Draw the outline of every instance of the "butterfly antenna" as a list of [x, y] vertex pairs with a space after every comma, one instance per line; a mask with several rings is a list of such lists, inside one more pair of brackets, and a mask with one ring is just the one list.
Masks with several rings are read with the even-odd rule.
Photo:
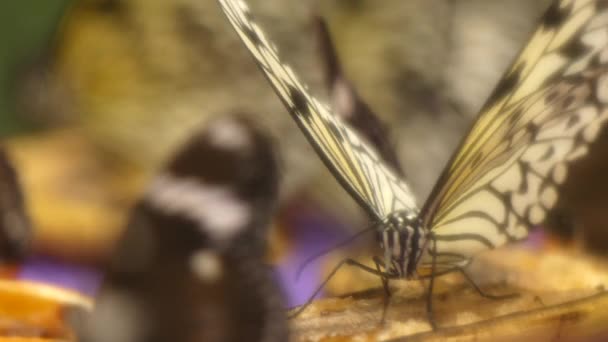
[[356, 239], [371, 231], [376, 229], [379, 223], [375, 223], [370, 226], [362, 230], [333, 246], [329, 248], [319, 252], [307, 258], [298, 268], [295, 279], [299, 280], [300, 277], [305, 268], [313, 261], [319, 258], [328, 254], [336, 249], [342, 247], [351, 243]]

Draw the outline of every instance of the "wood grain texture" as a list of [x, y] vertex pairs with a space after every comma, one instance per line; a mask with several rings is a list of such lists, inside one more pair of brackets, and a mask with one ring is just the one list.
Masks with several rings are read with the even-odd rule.
[[482, 297], [459, 275], [453, 274], [437, 278], [433, 299], [435, 317], [440, 329], [432, 331], [427, 320], [425, 294], [426, 288], [421, 281], [407, 281], [391, 284], [394, 294], [387, 312], [385, 324], [380, 323], [384, 296], [381, 287], [336, 298], [318, 300], [292, 322], [293, 341], [437, 341], [510, 341], [518, 339], [540, 341], [579, 341], [608, 335], [608, 329], [604, 323], [608, 317], [608, 293], [602, 289], [608, 278], [608, 268], [604, 262], [562, 251], [553, 251], [542, 253], [517, 248], [500, 250], [485, 254], [472, 265], [468, 271], [485, 293], [497, 295], [515, 293], [520, 294], [516, 298], [495, 300]]

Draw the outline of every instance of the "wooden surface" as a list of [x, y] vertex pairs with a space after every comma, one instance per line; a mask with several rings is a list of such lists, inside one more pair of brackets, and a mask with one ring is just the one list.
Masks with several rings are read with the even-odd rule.
[[453, 274], [437, 278], [433, 299], [435, 317], [440, 329], [432, 331], [427, 319], [425, 293], [427, 284], [420, 281], [396, 281], [391, 284], [394, 293], [388, 309], [385, 322], [381, 322], [384, 293], [378, 288], [341, 297], [316, 301], [292, 322], [293, 341], [402, 341], [512, 341], [518, 339], [525, 341], [577, 341], [608, 336], [608, 296], [602, 287], [608, 280], [608, 272], [604, 262], [578, 254], [554, 251], [541, 253], [523, 249], [504, 249], [482, 255], [468, 270], [485, 292], [496, 295], [514, 293], [520, 294], [516, 298], [495, 300], [482, 297], [459, 275]]

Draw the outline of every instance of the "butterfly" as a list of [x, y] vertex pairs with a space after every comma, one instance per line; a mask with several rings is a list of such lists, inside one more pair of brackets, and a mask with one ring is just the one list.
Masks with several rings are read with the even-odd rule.
[[105, 276], [92, 313], [84, 316], [76, 327], [82, 341], [284, 341], [289, 338], [280, 288], [276, 283], [270, 268], [264, 264], [267, 230], [277, 195], [278, 171], [271, 143], [264, 133], [246, 120], [244, 115], [221, 117], [212, 121], [186, 143], [160, 173], [153, 178], [147, 190], [133, 210], [124, 234], [118, 243], [106, 269]]
[[419, 207], [409, 186], [366, 139], [329, 108], [312, 96], [290, 67], [281, 62], [273, 45], [255, 22], [247, 5], [242, 0], [219, 0], [221, 8], [279, 97], [314, 149], [335, 177], [376, 223], [380, 242], [384, 255], [380, 273], [386, 278], [416, 278], [419, 267], [430, 267], [434, 272], [465, 267], [477, 253], [526, 238], [531, 228], [541, 224], [559, 197], [559, 187], [566, 179], [569, 165], [587, 154], [589, 146], [596, 138], [608, 116], [606, 105], [608, 101], [608, 3], [600, 0], [560, 0], [553, 3], [542, 18], [537, 30], [498, 84], [442, 173], [425, 203]]
[[8, 156], [0, 147], [0, 260], [3, 262], [16, 262], [23, 261], [29, 252], [32, 238], [32, 230], [29, 216], [26, 209], [24, 196], [20, 184], [18, 174], [10, 161]]

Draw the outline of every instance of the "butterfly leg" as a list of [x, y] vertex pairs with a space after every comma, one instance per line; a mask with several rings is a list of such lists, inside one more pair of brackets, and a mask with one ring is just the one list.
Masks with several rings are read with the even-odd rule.
[[[385, 294], [381, 319], [381, 324], [384, 325], [386, 318], [386, 316], [392, 295], [388, 282], [389, 282], [389, 278], [385, 276], [380, 276], [382, 284]], [[379, 272], [382, 272], [382, 268], [383, 260], [376, 256], [374, 256], [373, 260], [376, 266], [376, 270]]]
[[499, 300], [515, 298], [521, 295], [517, 293], [513, 293], [502, 295], [495, 295], [489, 294], [483, 291], [466, 272], [462, 267], [458, 267], [455, 269], [463, 275], [463, 276], [467, 281], [475, 290], [482, 297], [494, 300]]
[[437, 330], [437, 325], [435, 320], [434, 315], [432, 304], [432, 295], [434, 284], [435, 275], [436, 267], [436, 240], [431, 237], [430, 239], [432, 246], [432, 252], [431, 273], [429, 283], [429, 288], [427, 294], [427, 302], [426, 304], [427, 318], [432, 330]]
[[313, 293], [303, 305], [302, 305], [292, 313], [288, 315], [288, 320], [296, 317], [300, 314], [312, 303], [314, 299], [326, 285], [329, 281], [337, 272], [342, 266], [347, 265], [353, 266], [358, 268], [366, 272], [374, 274], [384, 278], [390, 277], [390, 274], [370, 267], [363, 264], [353, 259], [348, 258], [341, 261], [335, 266], [323, 282], [322, 281]]

